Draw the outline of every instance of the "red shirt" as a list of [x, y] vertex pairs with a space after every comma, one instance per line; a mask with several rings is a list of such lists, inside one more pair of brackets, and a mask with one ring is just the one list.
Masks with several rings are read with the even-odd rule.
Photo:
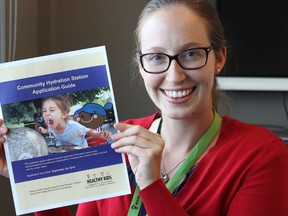
[[[257, 126], [244, 123], [227, 117], [223, 117], [221, 132], [217, 142], [201, 160], [184, 186], [175, 197], [172, 196], [160, 179], [159, 179], [141, 191], [140, 195], [149, 216], [163, 215], [168, 216], [194, 215], [197, 216], [266, 216], [288, 216], [288, 150], [283, 141], [268, 130]], [[123, 196], [79, 204], [77, 216], [126, 216], [132, 199], [132, 194]], [[37, 216], [69, 216], [68, 208], [60, 208], [36, 213]], [[138, 125], [149, 128], [156, 116], [155, 115], [144, 118], [125, 121], [126, 123]]]

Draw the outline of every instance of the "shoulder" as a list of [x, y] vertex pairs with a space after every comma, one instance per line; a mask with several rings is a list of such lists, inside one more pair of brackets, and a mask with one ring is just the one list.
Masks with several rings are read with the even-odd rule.
[[244, 158], [245, 156], [251, 158], [255, 158], [256, 154], [260, 160], [266, 159], [270, 158], [267, 156], [269, 155], [274, 158], [281, 157], [288, 158], [288, 149], [284, 142], [282, 139], [269, 130], [263, 127], [257, 125], [245, 123], [229, 117], [223, 117], [221, 133], [220, 134], [217, 145], [223, 150], [225, 149], [227, 153], [238, 157]]
[[256, 125], [243, 122], [240, 121], [226, 116], [224, 116], [223, 119], [222, 124], [222, 128], [221, 132], [224, 137], [228, 139], [232, 139], [251, 140], [255, 140], [253, 141], [260, 140], [264, 140], [268, 141], [281, 140], [281, 139], [269, 130], [263, 127]]
[[[232, 176], [244, 176], [252, 178], [256, 175], [264, 175], [260, 178], [255, 179], [266, 179], [274, 175], [282, 170], [288, 170], [288, 148], [282, 140], [266, 128], [251, 124], [249, 124], [227, 117], [223, 117], [221, 131], [216, 144], [212, 147], [199, 165], [204, 169], [207, 167], [215, 166], [214, 170], [221, 170]], [[285, 173], [284, 179], [288, 181], [288, 173]]]
[[135, 125], [139, 125], [147, 129], [150, 127], [154, 120], [160, 117], [162, 115], [158, 112], [152, 115], [140, 118], [130, 119], [123, 121], [121, 122], [123, 123]]
[[[264, 178], [270, 178], [270, 175], [274, 175], [288, 169], [288, 148], [282, 139], [269, 130], [263, 127], [243, 122], [227, 117], [223, 117], [223, 123], [221, 132], [217, 143], [218, 147], [218, 152], [225, 161], [230, 161], [232, 165], [231, 170], [238, 166], [244, 171], [250, 169], [253, 174], [264, 172], [266, 173]], [[284, 176], [282, 172], [282, 178], [288, 181], [288, 174], [286, 171]]]

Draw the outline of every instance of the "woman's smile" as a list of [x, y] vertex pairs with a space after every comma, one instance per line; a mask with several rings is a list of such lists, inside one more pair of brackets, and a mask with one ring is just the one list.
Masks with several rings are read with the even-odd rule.
[[195, 86], [191, 88], [179, 89], [175, 90], [169, 89], [162, 89], [160, 90], [164, 95], [168, 103], [175, 104], [182, 104], [186, 103], [191, 100], [191, 98], [197, 87], [198, 86]]
[[182, 98], [191, 94], [192, 94], [192, 92], [197, 88], [195, 87], [194, 87], [190, 89], [180, 90], [164, 90], [162, 91], [166, 94], [165, 95], [171, 98]]

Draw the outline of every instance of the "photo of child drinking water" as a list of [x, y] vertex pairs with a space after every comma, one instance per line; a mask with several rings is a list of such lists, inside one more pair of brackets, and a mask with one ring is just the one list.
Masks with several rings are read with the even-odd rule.
[[46, 98], [42, 101], [42, 110], [44, 119], [48, 127], [47, 128], [39, 127], [38, 130], [41, 134], [51, 134], [55, 137], [57, 141], [57, 145], [62, 146], [67, 146], [84, 147], [82, 148], [88, 147], [88, 142], [87, 144], [86, 136], [93, 137], [93, 138], [102, 139], [106, 140], [112, 135], [110, 131], [97, 131], [93, 129], [86, 127], [75, 121], [69, 116], [69, 112], [71, 104], [67, 97], [60, 95]]

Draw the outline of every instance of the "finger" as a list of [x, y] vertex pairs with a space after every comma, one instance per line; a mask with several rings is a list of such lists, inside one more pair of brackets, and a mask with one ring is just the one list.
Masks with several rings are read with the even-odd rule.
[[139, 157], [143, 156], [143, 154], [147, 156], [148, 157], [154, 157], [155, 155], [159, 155], [163, 151], [164, 143], [165, 142], [160, 142], [156, 143], [140, 137], [134, 136], [136, 137], [129, 137], [123, 138], [111, 144], [111, 146], [116, 152], [121, 153], [127, 153], [137, 157]]
[[148, 148], [149, 144], [150, 145], [152, 144], [147, 140], [139, 136], [127, 136], [129, 137], [124, 137], [116, 141], [111, 144], [111, 147], [115, 149], [118, 148], [126, 146], [137, 146], [143, 148]]
[[136, 142], [131, 141], [129, 141], [134, 139], [132, 138], [124, 138], [125, 143], [124, 141], [122, 144], [123, 139], [112, 144], [111, 147], [116, 151], [114, 152], [123, 153], [127, 153], [128, 155], [132, 155], [136, 157], [143, 157], [145, 154], [147, 158], [155, 157], [160, 150], [161, 152], [161, 147], [156, 145], [154, 144], [156, 143], [148, 143], [147, 140], [146, 140], [142, 142], [139, 140], [142, 138], [137, 138], [139, 139], [137, 143], [136, 141], [137, 144], [132, 144]]
[[113, 134], [111, 137], [113, 140], [118, 140], [125, 137], [132, 136], [133, 136], [132, 131], [130, 131], [130, 134], [128, 130], [128, 129], [134, 127], [131, 125], [119, 123], [115, 123], [114, 126], [115, 129], [118, 130], [118, 133]]
[[132, 125], [120, 123], [115, 123], [114, 126], [114, 128], [121, 132], [114, 134], [113, 134], [111, 138], [114, 140], [118, 140], [124, 138], [124, 137], [135, 136], [139, 136], [143, 138], [151, 140], [152, 139], [155, 141], [157, 141], [161, 139], [160, 135], [158, 134], [153, 133], [146, 129], [138, 125]]
[[126, 124], [122, 123], [114, 123], [114, 128], [121, 132], [126, 130], [135, 126], [135, 125]]

